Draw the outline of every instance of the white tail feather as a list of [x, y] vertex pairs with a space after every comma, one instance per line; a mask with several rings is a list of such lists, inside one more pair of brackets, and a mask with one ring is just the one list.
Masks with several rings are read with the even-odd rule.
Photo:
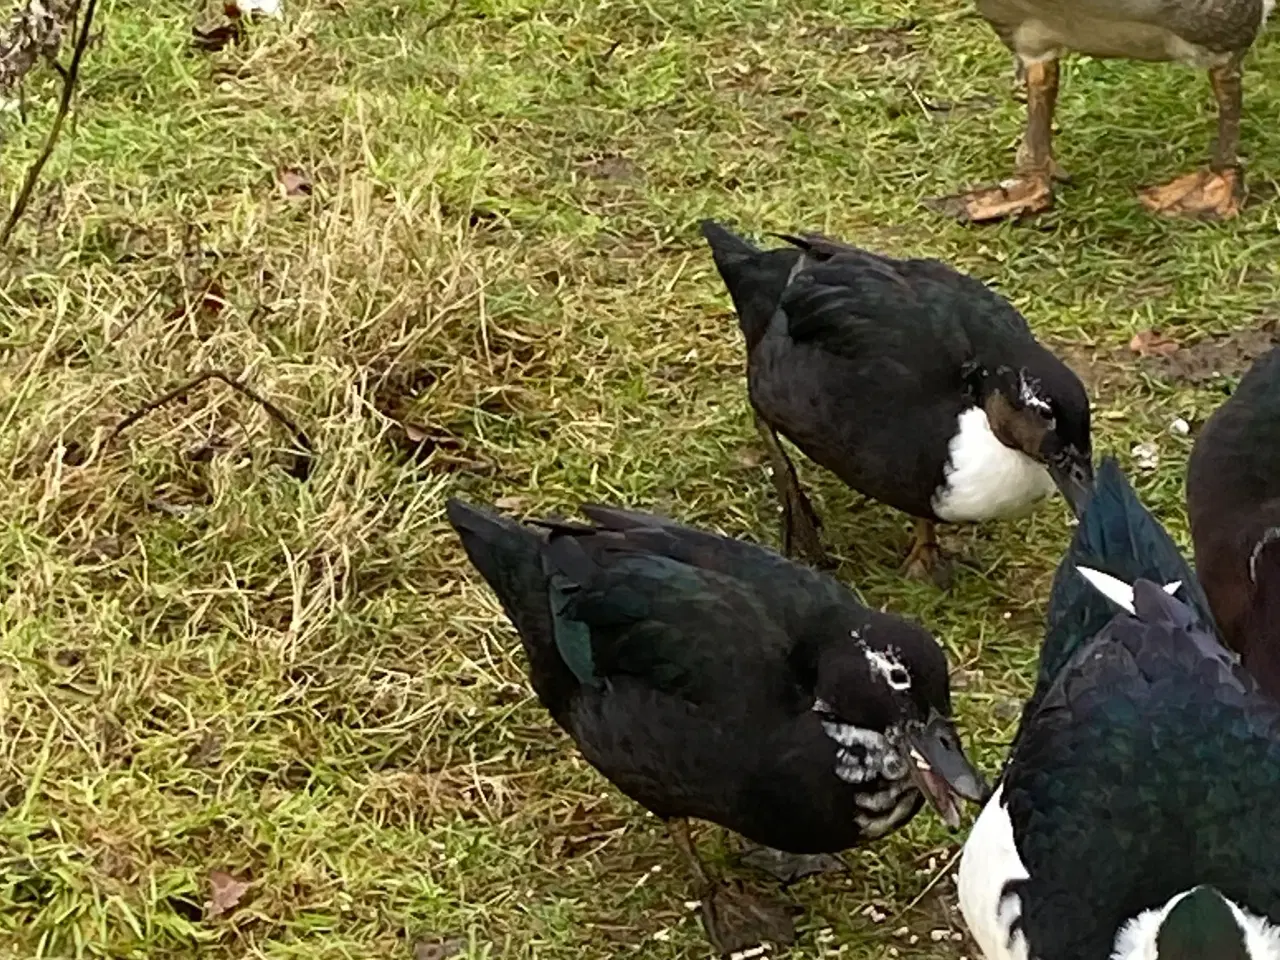
[[[1113, 576], [1092, 568], [1077, 565], [1078, 572], [1093, 586], [1111, 601], [1131, 614], [1135, 614], [1134, 591], [1132, 586]], [[1181, 586], [1181, 581], [1175, 581], [1164, 585], [1162, 589], [1169, 595], [1174, 595]]]

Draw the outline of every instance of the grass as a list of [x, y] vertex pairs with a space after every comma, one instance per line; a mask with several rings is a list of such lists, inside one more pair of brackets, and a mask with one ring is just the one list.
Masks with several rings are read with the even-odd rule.
[[[738, 332], [695, 225], [713, 215], [755, 232], [821, 229], [894, 254], [938, 255], [1000, 287], [1091, 381], [1099, 447], [1131, 466], [1134, 443], [1155, 442], [1159, 467], [1133, 471], [1141, 493], [1185, 543], [1181, 476], [1192, 439], [1167, 431], [1175, 416], [1200, 423], [1231, 381], [1129, 356], [1129, 337], [1154, 326], [1185, 343], [1221, 336], [1201, 366], [1238, 373], [1237, 336], [1278, 318], [1276, 181], [1279, 176], [1280, 47], [1264, 39], [1249, 61], [1244, 137], [1255, 204], [1227, 227], [1162, 222], [1144, 215], [1131, 191], [1204, 162], [1213, 120], [1205, 78], [1177, 67], [1073, 60], [1061, 95], [1059, 157], [1078, 179], [1036, 224], [972, 230], [938, 220], [918, 200], [1005, 173], [1021, 121], [1008, 55], [959, 0], [692, 0], [287, 1], [287, 18], [216, 54], [191, 49], [191, 25], [217, 21], [215, 8], [104, 0], [102, 40], [88, 51], [74, 116], [0, 268], [0, 584], [0, 956], [353, 958], [703, 956], [708, 951], [662, 828], [579, 760], [529, 694], [513, 634], [443, 523], [443, 498], [453, 493], [536, 514], [594, 499], [652, 508], [738, 535], [776, 542], [776, 511], [746, 405]], [[955, 662], [962, 726], [983, 766], [995, 770], [1030, 685], [1049, 577], [1069, 533], [1060, 502], [1024, 522], [950, 531], [948, 542], [971, 562], [949, 595], [896, 576], [906, 522], [803, 464], [847, 583], [934, 629]], [[967, 951], [945, 866], [960, 840], [924, 815], [899, 836], [855, 855], [852, 875], [803, 881], [788, 892], [805, 911], [795, 957], [959, 957]], [[28, 83], [26, 120], [0, 112], [0, 196], [11, 199], [51, 120], [58, 78], [45, 71]], [[253, 401], [210, 381], [109, 438], [124, 416], [207, 368], [228, 371], [295, 418], [317, 450], [309, 479], [295, 478], [290, 433]], [[251, 884], [233, 909], [206, 919], [214, 870]], [[707, 826], [700, 842], [730, 872], [735, 841]], [[285, 196], [283, 170], [305, 178], [311, 191]]]

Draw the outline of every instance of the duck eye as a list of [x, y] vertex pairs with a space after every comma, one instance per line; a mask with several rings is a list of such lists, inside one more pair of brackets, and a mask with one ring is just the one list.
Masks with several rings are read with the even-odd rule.
[[890, 686], [895, 690], [904, 690], [910, 687], [911, 684], [910, 677], [905, 668], [898, 666], [894, 666], [888, 673], [887, 679]]

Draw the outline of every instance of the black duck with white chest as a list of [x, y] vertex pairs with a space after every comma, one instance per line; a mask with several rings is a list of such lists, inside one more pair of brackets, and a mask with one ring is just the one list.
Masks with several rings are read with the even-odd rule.
[[1037, 686], [1026, 708], [1000, 782], [965, 843], [958, 876], [960, 908], [986, 960], [1280, 960], [1280, 933], [1270, 925], [1280, 919], [1280, 835], [1275, 831], [1272, 804], [1280, 786], [1280, 712], [1215, 636], [1206, 598], [1169, 536], [1139, 502], [1113, 459], [1099, 468], [1097, 488], [1054, 579]]
[[855, 490], [916, 517], [916, 538], [906, 564], [909, 574], [944, 580], [934, 528], [936, 522], [973, 522], [1023, 514], [1058, 488], [1076, 510], [1092, 479], [1089, 400], [1078, 377], [1035, 338], [1022, 315], [986, 285], [935, 260], [895, 260], [822, 238], [791, 239], [793, 246], [763, 251], [709, 220], [701, 226], [735, 306], [747, 345], [749, 390], [758, 428], [769, 450], [783, 510], [783, 548], [790, 556], [797, 547], [812, 563], [824, 563], [817, 518], [776, 435], [781, 434]]
[[1231, 397], [1208, 419], [1198, 436], [1189, 461], [1186, 494], [1197, 570], [1224, 641], [1241, 655], [1245, 665], [1269, 694], [1280, 700], [1280, 347], [1258, 358]]
[[867, 609], [841, 584], [761, 547], [685, 527], [654, 516], [599, 507], [584, 508], [592, 525], [545, 521], [534, 527], [452, 500], [447, 511], [471, 561], [494, 590], [523, 640], [534, 690], [591, 764], [627, 795], [669, 822], [683, 858], [703, 887], [703, 918], [714, 944], [727, 951], [792, 936], [790, 918], [777, 907], [710, 881], [691, 844], [684, 817], [717, 823], [767, 847], [805, 855], [836, 852], [885, 835], [911, 820], [927, 797], [953, 827], [959, 822], [954, 796], [982, 799], [986, 788], [966, 757], [952, 723], [947, 666], [942, 649], [924, 629], [897, 617]]

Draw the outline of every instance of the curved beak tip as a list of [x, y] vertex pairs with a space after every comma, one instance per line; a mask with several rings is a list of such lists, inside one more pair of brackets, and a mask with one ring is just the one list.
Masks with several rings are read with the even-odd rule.
[[1050, 467], [1049, 471], [1055, 485], [1068, 503], [1074, 515], [1078, 518], [1082, 516], [1089, 502], [1093, 488], [1093, 471], [1091, 462], [1083, 460], [1072, 462], [1064, 467]]

